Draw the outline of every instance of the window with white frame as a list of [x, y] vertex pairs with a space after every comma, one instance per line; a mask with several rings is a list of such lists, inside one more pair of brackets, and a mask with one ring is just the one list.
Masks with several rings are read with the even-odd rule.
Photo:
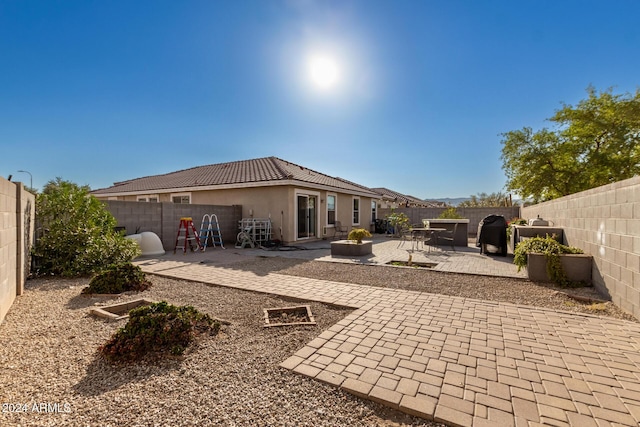
[[371, 222], [374, 224], [377, 218], [377, 205], [375, 200], [372, 200], [371, 203]]
[[354, 197], [353, 200], [353, 225], [359, 225], [360, 223], [360, 198], [358, 197]]
[[334, 225], [336, 220], [336, 195], [327, 195], [327, 225]]
[[190, 194], [172, 194], [171, 199], [173, 203], [180, 204], [190, 204]]
[[159, 199], [158, 195], [141, 195], [137, 197], [137, 201], [140, 202], [157, 202], [160, 200]]

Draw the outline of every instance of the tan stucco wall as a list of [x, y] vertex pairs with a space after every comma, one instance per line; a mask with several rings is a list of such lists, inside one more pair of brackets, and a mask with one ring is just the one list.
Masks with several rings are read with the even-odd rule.
[[341, 221], [342, 225], [348, 226], [351, 228], [364, 228], [369, 230], [371, 219], [371, 198], [367, 197], [359, 196], [360, 202], [360, 214], [358, 223], [354, 223], [353, 218], [353, 204], [354, 196], [347, 194], [339, 194], [337, 200], [337, 204], [336, 219]]
[[[281, 186], [274, 186], [270, 187], [248, 188], [203, 191], [199, 192], [193, 192], [191, 198], [191, 203], [198, 204], [237, 205], [242, 205], [242, 217], [247, 218], [251, 217], [256, 218], [267, 218], [271, 217], [272, 225], [273, 238], [279, 238], [281, 223], [281, 212], [284, 212], [285, 220], [285, 224], [287, 220], [289, 191], [287, 187]], [[284, 240], [288, 241], [289, 236], [283, 229]]]
[[[266, 186], [262, 187], [197, 191], [191, 192], [191, 204], [220, 205], [242, 205], [242, 218], [271, 218], [273, 237], [288, 243], [297, 241], [297, 221], [296, 202], [298, 194], [308, 194], [318, 197], [317, 211], [317, 229], [316, 238], [325, 238], [325, 230], [327, 238], [333, 236], [333, 232], [324, 228], [332, 228], [327, 223], [327, 194], [333, 194], [337, 196], [336, 219], [350, 228], [359, 227], [370, 229], [371, 217], [371, 198], [360, 196], [360, 225], [353, 225], [353, 195], [343, 194], [331, 191], [292, 186]], [[138, 196], [125, 196], [118, 199], [129, 201], [136, 201]], [[170, 201], [170, 194], [160, 194], [160, 201]]]
[[[352, 213], [353, 196], [346, 194], [341, 194], [330, 191], [291, 186], [275, 186], [271, 187], [249, 188], [196, 192], [192, 193], [192, 203], [217, 204], [241, 204], [244, 218], [250, 217], [252, 212], [254, 218], [267, 218], [271, 214], [273, 237], [288, 242], [297, 241], [297, 219], [296, 202], [298, 194], [308, 194], [318, 197], [317, 229], [316, 238], [324, 238], [324, 229], [327, 225], [327, 207], [326, 202], [327, 194], [337, 194], [337, 214], [336, 219], [353, 228]], [[371, 219], [371, 198], [360, 196], [360, 226], [369, 229]], [[333, 232], [329, 231], [327, 235], [332, 236]]]

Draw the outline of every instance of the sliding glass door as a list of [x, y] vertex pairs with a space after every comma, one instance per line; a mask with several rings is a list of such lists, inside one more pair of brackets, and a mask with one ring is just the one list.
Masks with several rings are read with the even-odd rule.
[[302, 194], [298, 194], [296, 198], [297, 206], [297, 239], [304, 239], [316, 236], [317, 224], [317, 197], [313, 195]]

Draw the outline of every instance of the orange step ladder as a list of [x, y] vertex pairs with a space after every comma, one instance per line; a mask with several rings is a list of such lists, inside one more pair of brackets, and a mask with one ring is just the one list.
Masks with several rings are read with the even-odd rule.
[[[186, 255], [187, 246], [188, 244], [192, 253], [194, 250], [192, 243], [195, 239], [198, 251], [201, 249], [198, 233], [195, 228], [191, 217], [181, 217], [178, 232], [176, 238], [176, 242], [174, 248], [174, 255], [178, 246], [180, 241], [184, 239], [183, 252]], [[182, 237], [181, 234], [185, 234]]]

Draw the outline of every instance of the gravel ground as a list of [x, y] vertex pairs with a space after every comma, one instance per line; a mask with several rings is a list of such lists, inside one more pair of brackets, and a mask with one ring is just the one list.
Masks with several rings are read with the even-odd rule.
[[[611, 302], [593, 303], [582, 301], [583, 299], [602, 300], [603, 296], [592, 287], [565, 289], [553, 286], [548, 283], [532, 282], [524, 279], [506, 278], [432, 271], [428, 269], [422, 269], [403, 267], [361, 265], [341, 263], [314, 261], [275, 257], [260, 257], [250, 261], [235, 265], [242, 265], [244, 269], [262, 274], [268, 272], [365, 285], [434, 293], [469, 298], [506, 302], [603, 316], [607, 316], [638, 322], [636, 318], [621, 309]], [[576, 300], [570, 296], [576, 296], [582, 300]]]
[[[318, 326], [263, 327], [263, 309], [296, 305], [301, 302], [266, 295], [178, 280], [151, 276], [152, 288], [138, 295], [128, 295], [115, 299], [80, 297], [80, 290], [88, 284], [88, 279], [38, 279], [28, 281], [25, 295], [17, 299], [0, 328], [0, 403], [6, 404], [0, 414], [0, 426], [305, 426], [440, 426], [356, 397], [333, 387], [280, 368], [279, 364], [322, 332], [346, 316], [350, 310], [309, 302]], [[166, 300], [174, 304], [189, 304], [204, 312], [231, 322], [217, 337], [202, 338], [194, 350], [182, 357], [157, 363], [143, 362], [129, 366], [111, 366], [98, 357], [96, 349], [110, 337], [125, 321], [111, 323], [88, 316], [88, 308], [97, 303], [126, 301], [140, 296], [156, 300]], [[8, 404], [21, 404], [21, 412], [12, 412], [17, 408]]]
[[[351, 311], [312, 302], [303, 302], [190, 282], [151, 276], [152, 288], [138, 295], [128, 295], [115, 299], [81, 297], [80, 290], [88, 284], [88, 279], [36, 279], [27, 282], [25, 295], [17, 299], [0, 328], [0, 401], [3, 405], [0, 420], [0, 426], [214, 426], [440, 426], [355, 397], [335, 388], [279, 368], [278, 364]], [[522, 280], [443, 273], [416, 269], [352, 265], [281, 258], [256, 258], [235, 263], [234, 267], [261, 273], [271, 272], [378, 286], [382, 286], [515, 303], [637, 320], [611, 304], [587, 304], [573, 300], [555, 288]], [[92, 305], [125, 301], [139, 296], [179, 304], [189, 304], [213, 316], [230, 321], [218, 337], [205, 337], [185, 356], [156, 363], [144, 362], [129, 366], [111, 366], [98, 357], [96, 349], [126, 321], [111, 323], [89, 317], [88, 308]], [[303, 304], [310, 304], [318, 326], [263, 328], [263, 309]], [[593, 289], [570, 290], [584, 297], [600, 298]], [[17, 403], [23, 411], [15, 413]]]

